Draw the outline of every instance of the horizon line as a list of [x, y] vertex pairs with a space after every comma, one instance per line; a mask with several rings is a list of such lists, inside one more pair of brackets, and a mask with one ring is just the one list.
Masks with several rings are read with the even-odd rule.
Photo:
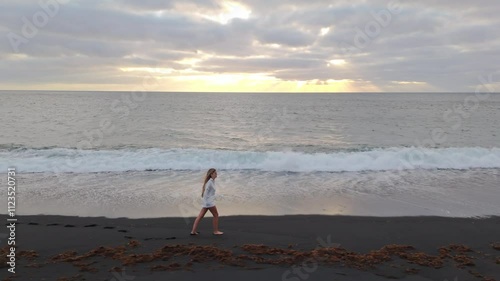
[[[311, 92], [307, 91], [303, 92], [292, 92], [286, 91], [278, 92], [270, 92], [258, 91], [254, 92], [248, 91], [130, 91], [108, 90], [34, 90], [4, 89], [0, 89], [0, 92], [12, 91], [15, 92], [78, 92], [82, 93], [101, 92], [117, 93], [132, 92], [160, 93], [203, 93], [224, 94], [228, 93], [241, 94], [364, 94], [362, 93], [371, 94], [392, 94], [390, 93], [399, 94], [397, 93], [404, 94], [472, 94], [477, 93], [474, 91], [465, 91], [461, 92], [455, 91], [424, 91], [420, 92], [386, 91], [377, 91], [355, 92]], [[488, 92], [491, 94], [500, 94], [500, 92]]]

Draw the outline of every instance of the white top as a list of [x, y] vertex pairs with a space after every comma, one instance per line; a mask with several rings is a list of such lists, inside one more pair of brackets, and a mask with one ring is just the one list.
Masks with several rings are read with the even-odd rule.
[[205, 190], [203, 196], [203, 200], [202, 207], [205, 208], [209, 208], [215, 206], [215, 183], [213, 179], [211, 178], [210, 178], [205, 185]]

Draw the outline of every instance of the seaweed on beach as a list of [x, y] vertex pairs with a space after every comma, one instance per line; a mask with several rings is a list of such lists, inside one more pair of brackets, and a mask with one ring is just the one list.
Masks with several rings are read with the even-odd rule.
[[67, 277], [60, 277], [56, 280], [59, 281], [76, 281], [87, 280], [81, 275], [83, 274], [78, 274], [73, 276]]
[[32, 250], [22, 250], [16, 255], [21, 258], [25, 258], [30, 261], [35, 259], [39, 256], [38, 253]]
[[[444, 266], [445, 262], [452, 261], [459, 268], [472, 267], [474, 257], [470, 255], [475, 252], [467, 246], [453, 244], [438, 248], [438, 255], [432, 255], [419, 251], [411, 245], [403, 245], [391, 244], [367, 253], [358, 253], [339, 247], [320, 247], [310, 250], [300, 250], [289, 247], [285, 248], [274, 247], [261, 244], [246, 244], [239, 246], [235, 245], [232, 250], [210, 245], [181, 244], [165, 245], [149, 253], [136, 253], [132, 251], [142, 245], [137, 241], [131, 240], [126, 245], [111, 247], [101, 246], [82, 254], [72, 251], [67, 251], [52, 257], [51, 262], [69, 262], [82, 271], [96, 272], [96, 269], [90, 266], [97, 261], [91, 261], [91, 258], [98, 257], [107, 258], [118, 261], [124, 266], [161, 262], [150, 266], [150, 271], [167, 271], [190, 270], [194, 264], [214, 264], [219, 267], [228, 266], [234, 266], [248, 269], [253, 268], [251, 264], [289, 266], [311, 263], [315, 263], [330, 266], [340, 265], [363, 270], [368, 270], [398, 259], [410, 264], [438, 269]], [[401, 270], [408, 274], [417, 274], [420, 269], [414, 267], [402, 266]], [[122, 267], [113, 267], [109, 271], [121, 272]], [[475, 275], [481, 275], [475, 271], [469, 271]]]
[[7, 261], [8, 262], [7, 256], [9, 252], [9, 248], [10, 247], [6, 246], [0, 249], [0, 268], [8, 267]]

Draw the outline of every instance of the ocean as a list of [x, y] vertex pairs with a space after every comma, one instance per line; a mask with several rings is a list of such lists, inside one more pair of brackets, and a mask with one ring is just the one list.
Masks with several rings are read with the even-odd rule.
[[[46, 214], [140, 218], [161, 217], [196, 216], [201, 206], [201, 191], [204, 174], [211, 167], [218, 169], [216, 182], [218, 211], [222, 215], [273, 215], [306, 214], [381, 216], [417, 216], [424, 215], [462, 217], [500, 215], [500, 94], [448, 93], [368, 93], [336, 94], [312, 93], [190, 93], [0, 91], [2, 122], [0, 126], [0, 171], [4, 171], [2, 186], [6, 187], [7, 169], [15, 166], [17, 183], [17, 214]], [[7, 214], [6, 200], [0, 202], [0, 213]]]

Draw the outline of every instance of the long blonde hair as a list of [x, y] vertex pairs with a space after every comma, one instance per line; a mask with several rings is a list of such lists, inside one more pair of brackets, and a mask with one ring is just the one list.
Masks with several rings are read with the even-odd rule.
[[212, 175], [216, 170], [215, 168], [211, 168], [207, 171], [202, 188], [202, 194], [201, 196], [202, 198], [205, 190], [205, 186], [208, 181], [211, 177]]

